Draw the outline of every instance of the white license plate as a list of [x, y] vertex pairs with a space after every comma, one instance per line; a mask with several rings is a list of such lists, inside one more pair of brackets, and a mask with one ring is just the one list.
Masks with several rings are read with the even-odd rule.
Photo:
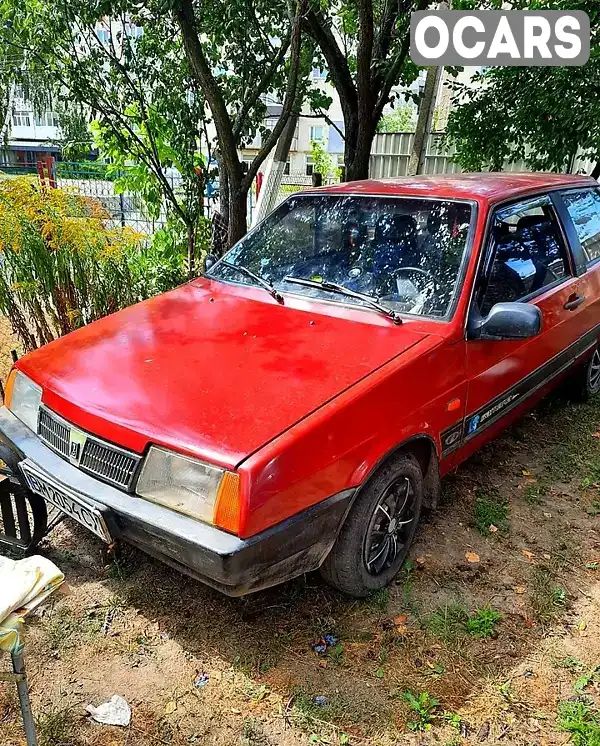
[[20, 467], [31, 490], [41, 496], [48, 502], [75, 520], [109, 544], [113, 541], [101, 511], [90, 505], [63, 486], [51, 480], [45, 475], [41, 474], [26, 460], [20, 463]]

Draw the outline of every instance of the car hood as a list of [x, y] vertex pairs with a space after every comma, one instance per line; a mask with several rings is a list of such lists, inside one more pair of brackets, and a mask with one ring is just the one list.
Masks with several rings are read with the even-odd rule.
[[141, 453], [149, 443], [157, 443], [230, 468], [319, 407], [426, 336], [407, 325], [396, 326], [380, 314], [328, 304], [285, 299], [286, 305], [280, 305], [263, 291], [201, 279], [90, 324], [20, 359], [17, 366], [43, 387], [43, 403], [72, 423], [105, 439]]

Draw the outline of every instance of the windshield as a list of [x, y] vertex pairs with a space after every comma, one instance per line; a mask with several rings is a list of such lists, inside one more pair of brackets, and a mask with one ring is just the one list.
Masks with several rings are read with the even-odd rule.
[[217, 262], [206, 274], [211, 277], [241, 284], [257, 284], [248, 273], [244, 274], [231, 265], [243, 266], [281, 291], [348, 304], [365, 305], [361, 299], [329, 292], [316, 286], [304, 286], [291, 282], [292, 278], [335, 283], [355, 292], [369, 296], [391, 310], [408, 314], [444, 317], [448, 315], [458, 290], [460, 271], [464, 261], [472, 210], [468, 203], [415, 198], [389, 198], [354, 196], [298, 195], [285, 202], [253, 231], [235, 245], [225, 257], [226, 262]]

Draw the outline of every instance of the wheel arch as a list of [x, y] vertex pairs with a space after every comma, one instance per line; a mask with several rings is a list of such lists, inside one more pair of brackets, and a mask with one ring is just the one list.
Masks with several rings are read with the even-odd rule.
[[424, 506], [430, 509], [435, 509], [438, 503], [440, 490], [440, 471], [439, 458], [435, 442], [429, 434], [420, 433], [409, 437], [396, 445], [382, 456], [376, 462], [367, 473], [356, 491], [356, 498], [383, 465], [400, 453], [408, 453], [414, 456], [418, 462], [423, 474], [424, 484]]

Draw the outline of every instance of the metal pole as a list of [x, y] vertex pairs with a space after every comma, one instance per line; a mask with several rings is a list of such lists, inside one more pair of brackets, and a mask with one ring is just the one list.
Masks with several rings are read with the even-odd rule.
[[38, 743], [35, 730], [35, 726], [29, 698], [28, 686], [23, 655], [21, 653], [11, 655], [14, 674], [15, 674], [23, 722], [26, 738], [27, 746], [37, 746]]

